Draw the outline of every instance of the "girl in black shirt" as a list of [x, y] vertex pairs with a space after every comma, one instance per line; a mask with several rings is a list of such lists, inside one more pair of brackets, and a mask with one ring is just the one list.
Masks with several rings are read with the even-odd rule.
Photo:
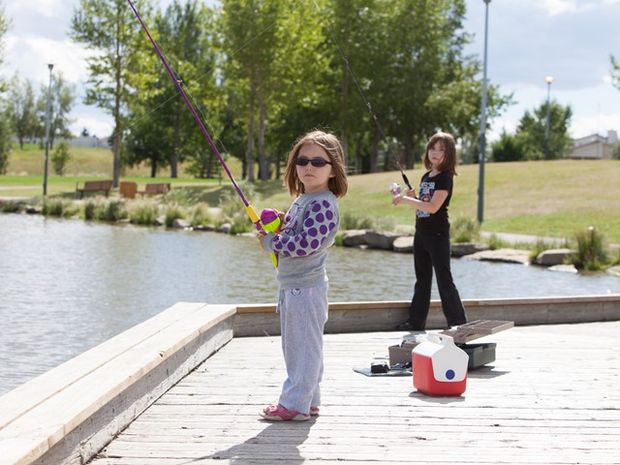
[[413, 189], [404, 195], [395, 194], [392, 200], [393, 205], [406, 204], [416, 207], [416, 224], [414, 240], [414, 262], [416, 278], [414, 293], [409, 312], [409, 319], [397, 328], [403, 330], [424, 330], [430, 304], [432, 273], [434, 268], [443, 310], [449, 327], [461, 325], [467, 322], [464, 308], [452, 277], [450, 266], [450, 249], [448, 207], [453, 188], [453, 177], [456, 173], [456, 152], [454, 137], [448, 133], [438, 132], [427, 143], [423, 161], [427, 171], [422, 177], [418, 197]]

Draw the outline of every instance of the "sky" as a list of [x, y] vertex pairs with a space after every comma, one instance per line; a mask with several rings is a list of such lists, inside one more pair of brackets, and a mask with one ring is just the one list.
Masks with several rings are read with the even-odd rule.
[[[620, 90], [612, 86], [610, 75], [610, 53], [620, 59], [620, 0], [492, 0], [488, 6], [489, 13], [487, 76], [490, 83], [498, 85], [504, 94], [512, 93], [515, 103], [500, 116], [490, 121], [491, 129], [488, 135], [490, 141], [496, 140], [502, 130], [514, 132], [524, 112], [538, 107], [546, 100], [548, 91], [552, 100], [571, 108], [573, 113], [570, 135], [575, 138], [597, 133], [605, 136], [609, 130], [620, 131]], [[77, 99], [72, 114], [72, 131], [77, 134], [85, 127], [93, 134], [103, 137], [111, 133], [113, 127], [112, 118], [101, 110], [82, 103], [87, 75], [85, 60], [88, 52], [68, 37], [70, 19], [80, 0], [0, 0], [6, 17], [11, 21], [11, 27], [5, 37], [5, 58], [0, 74], [8, 79], [16, 73], [40, 86], [46, 86], [49, 78], [48, 63], [54, 63], [54, 72], [60, 72], [67, 81], [75, 85]], [[467, 16], [464, 26], [466, 31], [474, 35], [473, 41], [467, 48], [467, 53], [483, 59], [485, 24], [485, 2], [481, 0], [466, 0]], [[173, 0], [160, 0], [159, 4], [164, 8]], [[553, 76], [553, 82], [549, 87], [545, 80], [545, 76]]]

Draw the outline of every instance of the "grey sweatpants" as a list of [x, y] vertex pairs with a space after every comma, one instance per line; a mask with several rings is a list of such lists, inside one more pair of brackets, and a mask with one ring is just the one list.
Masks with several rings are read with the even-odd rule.
[[287, 378], [283, 385], [279, 403], [288, 409], [307, 414], [311, 406], [320, 406], [320, 389], [319, 385], [323, 374], [323, 330], [328, 317], [328, 283], [325, 282], [315, 287], [298, 289], [284, 289], [280, 291], [278, 307], [280, 315], [282, 348], [287, 372]]

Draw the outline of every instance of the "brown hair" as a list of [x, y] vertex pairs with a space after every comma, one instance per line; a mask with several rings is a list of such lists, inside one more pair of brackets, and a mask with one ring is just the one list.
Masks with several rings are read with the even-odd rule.
[[457, 160], [456, 155], [455, 141], [454, 138], [451, 134], [443, 132], [437, 132], [431, 137], [427, 143], [423, 160], [425, 168], [431, 170], [432, 165], [428, 157], [428, 153], [431, 148], [433, 148], [438, 141], [442, 141], [444, 148], [444, 157], [438, 169], [442, 172], [447, 171], [457, 176], [456, 169]]
[[305, 192], [304, 185], [297, 176], [296, 161], [302, 146], [307, 143], [313, 143], [323, 148], [332, 163], [331, 168], [334, 176], [329, 179], [328, 184], [329, 190], [337, 197], [343, 197], [346, 193], [348, 189], [348, 184], [346, 176], [345, 160], [343, 148], [339, 140], [335, 135], [319, 130], [313, 130], [298, 138], [289, 154], [284, 179], [284, 185], [288, 188], [290, 195], [298, 195]]

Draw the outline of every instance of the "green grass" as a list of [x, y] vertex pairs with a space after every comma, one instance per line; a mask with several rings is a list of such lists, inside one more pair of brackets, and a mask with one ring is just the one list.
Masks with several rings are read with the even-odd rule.
[[[487, 163], [485, 173], [484, 200], [484, 220], [481, 230], [487, 232], [507, 232], [566, 238], [573, 238], [577, 232], [593, 226], [611, 242], [620, 243], [620, 161], [557, 160], [529, 162]], [[359, 222], [369, 217], [377, 225], [411, 232], [414, 221], [414, 210], [405, 206], [393, 207], [390, 202], [389, 185], [393, 182], [403, 183], [397, 171], [353, 176], [349, 177], [349, 193], [341, 201], [342, 213]], [[50, 195], [74, 197], [76, 182], [92, 179], [111, 179], [111, 152], [103, 149], [75, 149], [75, 159], [70, 163], [67, 176], [49, 176], [48, 191]], [[14, 151], [11, 155], [9, 167], [10, 175], [0, 177], [0, 196], [42, 196], [42, 151], [29, 146], [25, 151]], [[155, 182], [170, 182], [175, 188], [167, 201], [187, 205], [203, 202], [211, 206], [219, 206], [221, 195], [232, 192], [228, 180], [199, 180], [184, 176], [182, 169], [180, 178], [170, 179], [164, 170]], [[459, 166], [450, 208], [450, 218], [475, 219], [477, 209], [478, 165]], [[285, 210], [292, 200], [280, 181], [273, 180], [244, 188], [251, 203], [259, 210], [267, 207]], [[137, 181], [140, 190], [148, 182], [153, 182], [147, 166], [127, 170], [120, 180]], [[414, 185], [418, 184], [423, 171], [419, 166], [406, 174]], [[241, 169], [239, 160], [231, 159], [231, 169], [239, 182]], [[31, 172], [28, 163], [33, 163]]]

